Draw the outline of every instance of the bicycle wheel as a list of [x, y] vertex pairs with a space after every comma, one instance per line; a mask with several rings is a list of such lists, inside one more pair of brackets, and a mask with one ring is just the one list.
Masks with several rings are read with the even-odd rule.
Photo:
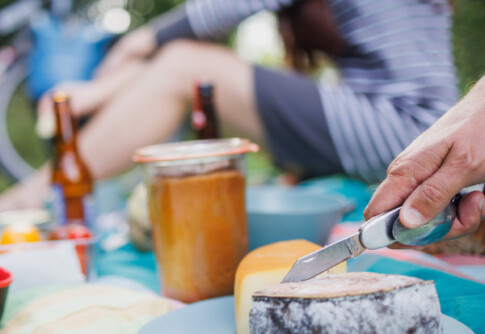
[[[23, 179], [33, 173], [38, 166], [32, 166], [27, 156], [18, 150], [22, 147], [32, 148], [40, 145], [35, 145], [31, 142], [35, 136], [34, 133], [33, 121], [28, 122], [33, 124], [31, 128], [25, 130], [25, 117], [22, 119], [15, 119], [15, 110], [11, 106], [13, 96], [27, 77], [26, 63], [26, 59], [20, 59], [15, 63], [5, 75], [0, 85], [0, 167], [9, 178], [13, 181], [18, 181]], [[23, 125], [20, 127], [9, 128], [13, 118], [15, 123]], [[21, 145], [18, 146], [19, 140]]]

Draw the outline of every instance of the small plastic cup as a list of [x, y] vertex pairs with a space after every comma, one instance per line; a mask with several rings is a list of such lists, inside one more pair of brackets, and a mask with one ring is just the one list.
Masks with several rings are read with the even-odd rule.
[[12, 274], [8, 271], [5, 269], [0, 267], [0, 322], [1, 322], [7, 298], [9, 287], [12, 281]]

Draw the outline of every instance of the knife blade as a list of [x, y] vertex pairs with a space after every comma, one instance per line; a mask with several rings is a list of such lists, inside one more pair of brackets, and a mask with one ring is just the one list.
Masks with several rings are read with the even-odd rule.
[[365, 248], [361, 243], [359, 239], [360, 232], [358, 232], [349, 237], [334, 243], [314, 252], [299, 258], [282, 281], [282, 283], [296, 282], [312, 278], [312, 277], [316, 276], [329, 268], [331, 268], [348, 259], [356, 256], [363, 252]]
[[378, 249], [389, 245], [395, 242], [392, 232], [392, 226], [399, 216], [400, 208], [395, 209], [381, 214], [371, 219], [362, 225], [358, 232], [350, 236], [302, 257], [298, 259], [283, 280], [282, 283], [296, 282], [309, 279], [350, 258], [357, 256], [367, 249]]

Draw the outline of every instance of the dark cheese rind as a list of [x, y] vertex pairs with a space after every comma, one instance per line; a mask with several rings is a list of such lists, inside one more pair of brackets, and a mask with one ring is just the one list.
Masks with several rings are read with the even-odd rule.
[[[336, 295], [335, 292], [330, 293], [331, 298], [321, 293], [315, 293], [315, 283], [325, 284], [325, 277], [298, 283], [289, 290], [289, 286], [272, 288], [267, 289], [254, 295], [250, 316], [250, 328], [252, 334], [273, 333], [313, 333], [387, 333], [391, 334], [410, 333], [442, 333], [440, 322], [441, 315], [439, 303], [434, 283], [415, 279], [412, 283], [408, 282], [403, 285], [403, 280], [396, 279], [397, 283], [394, 289], [388, 287], [393, 276], [385, 275], [362, 273], [364, 282], [371, 277], [375, 282], [370, 284], [377, 291], [373, 292], [361, 284], [365, 291], [360, 295], [355, 293], [356, 289], [348, 289], [354, 292], [350, 295], [345, 295], [345, 284], [339, 287], [341, 296]], [[350, 274], [341, 274], [342, 282], [348, 283], [349, 275], [354, 279], [356, 274]], [[382, 278], [385, 282], [380, 290], [378, 280]], [[298, 297], [298, 290], [306, 292], [303, 297]], [[337, 275], [329, 275], [332, 280], [338, 279]], [[399, 279], [406, 276], [394, 276]]]

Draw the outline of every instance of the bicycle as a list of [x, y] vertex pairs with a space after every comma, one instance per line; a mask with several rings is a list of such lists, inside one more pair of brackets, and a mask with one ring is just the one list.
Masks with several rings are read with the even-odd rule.
[[[95, 4], [96, 0], [81, 1], [81, 4], [65, 0], [20, 0], [0, 9], [0, 38], [4, 38], [9, 43], [0, 48], [0, 170], [13, 182], [22, 180], [34, 172], [38, 166], [34, 166], [21, 153], [14, 143], [12, 131], [9, 127], [9, 120], [12, 116], [11, 103], [14, 96], [20, 87], [26, 85], [29, 92], [29, 98], [35, 102], [42, 94], [62, 81], [71, 80], [88, 80], [97, 64], [101, 61], [111, 42], [117, 35], [104, 31], [99, 31], [93, 40], [94, 24], [85, 18], [89, 7]], [[80, 58], [76, 51], [87, 49], [89, 57]], [[37, 146], [39, 140], [44, 147], [48, 144], [39, 138], [35, 138]], [[91, 29], [88, 42], [85, 37], [87, 29]], [[33, 127], [28, 131], [35, 133]], [[44, 161], [49, 157], [45, 154]], [[68, 42], [70, 47], [65, 47]]]

